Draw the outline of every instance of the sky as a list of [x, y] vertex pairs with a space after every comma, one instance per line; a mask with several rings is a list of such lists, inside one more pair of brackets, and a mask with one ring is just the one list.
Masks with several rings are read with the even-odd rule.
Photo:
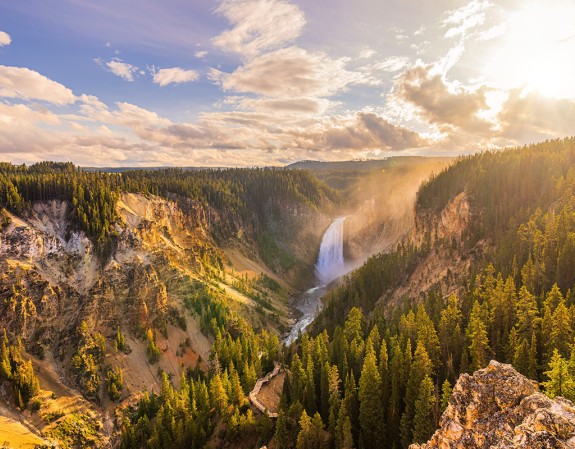
[[43, 160], [70, 161], [86, 166], [234, 166], [283, 165], [303, 159], [323, 160], [376, 159], [400, 155], [453, 156], [575, 135], [575, 2], [571, 0], [353, 0], [60, 0], [1, 1], [0, 6], [0, 161], [31, 163]]

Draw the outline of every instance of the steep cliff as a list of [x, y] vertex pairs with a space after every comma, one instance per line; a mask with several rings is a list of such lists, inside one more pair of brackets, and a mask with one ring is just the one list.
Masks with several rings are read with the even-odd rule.
[[433, 213], [426, 211], [415, 211], [413, 219], [413, 226], [405, 241], [418, 246], [421, 250], [422, 255], [413, 269], [397, 289], [391, 293], [390, 304], [399, 305], [407, 297], [416, 298], [423, 292], [439, 287], [444, 294], [456, 293], [461, 289], [460, 281], [469, 271], [475, 262], [487, 247], [486, 242], [482, 241], [477, 243], [471, 247], [467, 246], [465, 239], [473, 218], [473, 212], [466, 194], [461, 193], [448, 202], [441, 211]]
[[[235, 312], [257, 329], [284, 331], [289, 322], [288, 276], [278, 277], [258, 256], [257, 242], [253, 242], [253, 229], [242, 229], [242, 221], [234, 224], [238, 232], [223, 240], [211, 231], [218, 223], [234, 219], [191, 200], [179, 198], [171, 200], [151, 195], [123, 193], [117, 202], [114, 229], [114, 250], [109, 258], [102, 258], [91, 239], [70, 225], [70, 203], [58, 200], [34, 203], [28, 211], [17, 215], [6, 212], [0, 237], [0, 338], [5, 330], [11, 343], [22, 339], [22, 357], [32, 361], [40, 382], [41, 392], [25, 412], [19, 411], [9, 384], [0, 382], [0, 404], [22, 420], [31, 435], [47, 435], [50, 441], [81, 441], [78, 436], [60, 435], [72, 426], [94, 433], [91, 445], [105, 448], [114, 439], [113, 410], [120, 403], [130, 404], [143, 390], [160, 391], [161, 372], [166, 372], [176, 383], [185, 370], [206, 369], [213, 340], [213, 319], [227, 320], [224, 310]], [[312, 258], [321, 231], [322, 215], [303, 204], [285, 204], [285, 222], [277, 215], [267, 217], [270, 233], [284, 233], [284, 240], [272, 240], [296, 257]], [[110, 395], [110, 373], [121, 369], [120, 390]], [[157, 348], [157, 355], [150, 355], [150, 340]]]
[[411, 445], [409, 449], [459, 448], [493, 449], [514, 448], [531, 449], [554, 448], [575, 448], [575, 406], [569, 401], [559, 397], [553, 400], [538, 391], [537, 384], [518, 373], [512, 366], [492, 361], [487, 368], [477, 371], [472, 375], [463, 374], [455, 386], [447, 408], [440, 419], [440, 426], [429, 442], [422, 445]]

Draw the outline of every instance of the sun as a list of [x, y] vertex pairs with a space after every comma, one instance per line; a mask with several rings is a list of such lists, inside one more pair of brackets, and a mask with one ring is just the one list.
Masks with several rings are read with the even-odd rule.
[[575, 98], [575, 0], [556, 0], [542, 1], [524, 2], [521, 8], [508, 15], [503, 24], [504, 31], [498, 42], [499, 44], [485, 65], [483, 70], [486, 78], [496, 86], [504, 89], [519, 88], [529, 91], [535, 91], [545, 96], [561, 98]]

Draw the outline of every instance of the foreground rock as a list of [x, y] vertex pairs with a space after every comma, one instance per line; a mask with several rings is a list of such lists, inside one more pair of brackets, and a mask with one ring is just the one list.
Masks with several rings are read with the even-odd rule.
[[490, 448], [494, 449], [513, 448], [531, 449], [548, 448], [575, 448], [575, 407], [572, 402], [562, 398], [551, 399], [538, 391], [537, 384], [520, 374], [511, 366], [492, 361], [487, 368], [475, 372], [472, 376], [465, 374], [460, 377], [454, 389], [447, 408], [440, 421], [440, 427], [428, 443], [421, 445], [412, 445], [410, 449]]

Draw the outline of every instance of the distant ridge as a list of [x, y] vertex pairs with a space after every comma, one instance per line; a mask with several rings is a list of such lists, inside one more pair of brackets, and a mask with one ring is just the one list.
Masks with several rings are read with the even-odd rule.
[[81, 167], [82, 170], [88, 172], [118, 173], [129, 171], [157, 171], [171, 169], [179, 169], [189, 171], [216, 170], [220, 170], [225, 169], [230, 167], [183, 167], [161, 166], [159, 167]]
[[301, 161], [287, 165], [286, 168], [293, 169], [301, 169], [315, 171], [344, 171], [373, 170], [383, 168], [402, 166], [407, 166], [419, 164], [423, 161], [447, 161], [454, 158], [446, 157], [434, 157], [412, 156], [398, 156], [375, 160], [362, 160], [340, 161], [328, 162], [309, 160]]
[[[313, 160], [303, 160], [281, 167], [243, 167], [246, 168], [274, 168], [301, 169], [315, 171], [366, 171], [382, 168], [391, 167], [416, 165], [424, 161], [447, 161], [453, 159], [452, 157], [399, 156], [395, 156], [382, 159], [363, 159], [343, 161], [332, 161], [328, 162]], [[136, 171], [140, 170], [155, 171], [173, 169], [178, 169], [188, 171], [219, 170], [226, 170], [234, 167], [230, 166], [224, 167], [195, 167], [191, 166], [185, 167], [164, 166], [150, 167], [135, 167], [81, 167], [82, 170], [89, 172], [121, 173], [128, 171]]]

